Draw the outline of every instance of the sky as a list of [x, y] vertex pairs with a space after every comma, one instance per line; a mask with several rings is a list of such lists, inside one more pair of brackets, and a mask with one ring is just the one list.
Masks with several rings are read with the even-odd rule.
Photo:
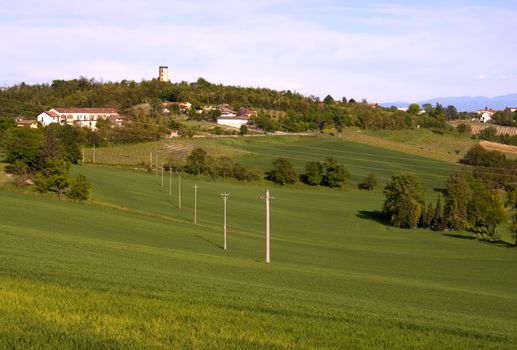
[[296, 91], [305, 95], [326, 96], [366, 99], [370, 102], [415, 101], [444, 96], [493, 96], [517, 93], [517, 0], [467, 1], [463, 0], [429, 1], [385, 0], [370, 1], [300, 0], [192, 0], [94, 0], [84, 1], [62, 0], [0, 0], [0, 87], [21, 83], [43, 83], [58, 79], [73, 79], [82, 76], [104, 81], [147, 80], [157, 77], [159, 65], [168, 65], [171, 82], [194, 81], [201, 77], [214, 83]]

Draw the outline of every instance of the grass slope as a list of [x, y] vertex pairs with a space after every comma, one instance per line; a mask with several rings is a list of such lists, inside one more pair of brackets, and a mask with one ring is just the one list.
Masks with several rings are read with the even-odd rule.
[[309, 161], [323, 161], [326, 157], [333, 156], [343, 163], [352, 175], [351, 181], [355, 184], [372, 172], [377, 176], [381, 184], [385, 184], [394, 173], [409, 171], [418, 175], [430, 190], [442, 186], [449, 174], [457, 165], [401, 152], [331, 137], [264, 137], [258, 138], [221, 139], [220, 142], [251, 153], [237, 159], [244, 165], [265, 170], [271, 169], [271, 161], [278, 157], [284, 157], [290, 159], [300, 173], [304, 171], [305, 164]]
[[[194, 180], [183, 179], [183, 209], [176, 208], [176, 178], [172, 197], [160, 185], [160, 179], [152, 175], [133, 173], [108, 167], [84, 166], [79, 169], [94, 182], [93, 205], [83, 205], [52, 199], [2, 191], [0, 197], [0, 348], [212, 348], [231, 349], [254, 348], [512, 348], [517, 342], [517, 278], [517, 258], [515, 250], [477, 242], [466, 237], [416, 230], [391, 229], [375, 220], [382, 198], [380, 193], [327, 191], [274, 188], [272, 207], [272, 265], [263, 264], [263, 237], [264, 203], [256, 198], [262, 187], [199, 180], [198, 225], [192, 225]], [[221, 249], [222, 200], [218, 194], [224, 191], [231, 192], [228, 214], [229, 236], [227, 253]]]

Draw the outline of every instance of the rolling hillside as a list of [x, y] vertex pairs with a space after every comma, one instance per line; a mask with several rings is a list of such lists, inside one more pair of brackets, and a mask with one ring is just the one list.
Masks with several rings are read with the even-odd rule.
[[[264, 202], [256, 197], [266, 189], [262, 184], [242, 184], [186, 177], [182, 179], [182, 210], [177, 208], [178, 178], [172, 178], [172, 196], [168, 196], [168, 180], [162, 190], [160, 177], [104, 166], [87, 165], [73, 168], [73, 173], [85, 173], [94, 185], [91, 202], [79, 204], [47, 197], [0, 190], [0, 348], [40, 349], [45, 348], [209, 348], [213, 349], [386, 348], [513, 348], [517, 341], [516, 252], [502, 241], [499, 245], [480, 243], [467, 234], [395, 229], [385, 226], [378, 213], [383, 197], [379, 191], [337, 191], [272, 187], [272, 264], [264, 264]], [[406, 170], [420, 173], [429, 189], [442, 185], [451, 164], [338, 140], [302, 139], [294, 138], [279, 144], [262, 137], [259, 142], [240, 141], [239, 148], [251, 153], [240, 160], [256, 167], [265, 167], [272, 157], [289, 156], [299, 168], [306, 161], [334, 155], [345, 161], [356, 179], [374, 169], [383, 181], [393, 171]], [[228, 251], [222, 250], [222, 191], [231, 193], [228, 203]], [[193, 225], [193, 184], [199, 184], [198, 225]]]

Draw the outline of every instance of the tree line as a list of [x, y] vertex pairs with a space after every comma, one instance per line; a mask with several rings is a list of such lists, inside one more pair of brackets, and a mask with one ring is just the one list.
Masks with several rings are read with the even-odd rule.
[[[317, 96], [305, 96], [293, 91], [280, 91], [264, 88], [254, 88], [213, 84], [201, 78], [191, 83], [185, 82], [175, 83], [161, 82], [155, 79], [139, 82], [124, 80], [120, 82], [104, 82], [82, 77], [74, 80], [55, 80], [49, 84], [28, 85], [24, 83], [9, 87], [0, 91], [0, 115], [11, 117], [33, 117], [53, 107], [112, 107], [129, 116], [138, 127], [120, 134], [115, 131], [107, 135], [117, 142], [126, 141], [123, 137], [134, 138], [141, 133], [145, 139], [153, 136], [157, 132], [162, 132], [175, 123], [173, 116], [179, 112], [174, 110], [169, 116], [163, 116], [161, 103], [165, 101], [177, 102], [188, 101], [194, 107], [185, 113], [192, 119], [217, 120], [217, 110], [198, 113], [202, 106], [227, 104], [234, 110], [251, 108], [258, 109], [259, 113], [251, 120], [256, 126], [266, 131], [284, 130], [292, 132], [334, 130], [340, 132], [344, 126], [354, 126], [369, 130], [382, 129], [399, 129], [414, 128], [418, 125], [426, 127], [447, 128], [446, 120], [453, 118], [449, 107], [433, 106], [425, 106], [426, 114], [418, 114], [419, 110], [412, 108], [408, 113], [400, 111], [393, 107], [389, 108], [368, 104], [366, 100], [358, 101], [344, 97], [338, 100], [329, 95], [321, 101]], [[146, 112], [132, 107], [144, 103], [149, 104], [150, 110]]]
[[[438, 196], [436, 204], [430, 203], [426, 205], [425, 188], [420, 179], [414, 174], [399, 174], [393, 176], [384, 189], [385, 199], [383, 205], [383, 212], [391, 225], [404, 228], [422, 227], [437, 230], [451, 230], [455, 231], [466, 230], [473, 232], [481, 239], [492, 241], [496, 239], [496, 226], [505, 221], [507, 212], [517, 209], [517, 161], [507, 160], [502, 153], [495, 151], [488, 151], [476, 144], [465, 156], [461, 162], [473, 167], [454, 170], [448, 177], [445, 190]], [[516, 239], [517, 245], [517, 213], [512, 216], [510, 228]]]

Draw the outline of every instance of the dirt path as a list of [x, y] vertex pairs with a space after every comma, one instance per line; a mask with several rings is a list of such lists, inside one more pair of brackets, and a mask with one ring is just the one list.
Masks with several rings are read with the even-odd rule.
[[492, 142], [482, 140], [479, 144], [484, 148], [491, 151], [495, 150], [501, 152], [508, 154], [517, 155], [517, 146], [513, 146]]

